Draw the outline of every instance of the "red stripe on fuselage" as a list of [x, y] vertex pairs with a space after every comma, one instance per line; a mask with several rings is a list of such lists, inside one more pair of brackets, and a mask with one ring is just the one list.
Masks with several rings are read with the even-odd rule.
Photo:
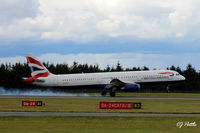
[[160, 72], [162, 73], [158, 73], [161, 74], [174, 74], [171, 72]]
[[49, 72], [44, 72], [46, 73], [40, 73], [32, 77], [24, 79], [24, 82], [29, 83], [31, 83], [35, 81], [33, 80], [41, 77], [48, 77], [49, 76]]
[[36, 64], [42, 67], [44, 66], [40, 63], [40, 62], [36, 60], [31, 57], [27, 57], [28, 64], [29, 63], [31, 63]]
[[47, 72], [43, 73], [39, 73], [31, 78], [36, 79], [40, 77], [48, 77], [49, 73], [50, 72]]

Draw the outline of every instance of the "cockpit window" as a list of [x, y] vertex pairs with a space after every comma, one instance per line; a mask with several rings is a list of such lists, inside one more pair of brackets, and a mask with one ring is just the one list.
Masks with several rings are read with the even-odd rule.
[[176, 76], [179, 76], [181, 74], [177, 73], [176, 72]]

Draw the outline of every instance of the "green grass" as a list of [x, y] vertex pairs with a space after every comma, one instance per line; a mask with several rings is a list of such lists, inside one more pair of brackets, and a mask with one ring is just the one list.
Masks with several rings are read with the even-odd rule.
[[[0, 133], [53, 133], [109, 133], [133, 133], [161, 133], [199, 133], [200, 129], [200, 117], [183, 117], [175, 116], [171, 117], [167, 116], [145, 117], [141, 116], [130, 117], [109, 116], [0, 116]], [[92, 98], [0, 98], [0, 111], [34, 111], [57, 112], [119, 112], [124, 113], [129, 112], [133, 113], [137, 112], [142, 113], [146, 112], [155, 113], [200, 113], [200, 100], [175, 100], [161, 99], [163, 100], [155, 99], [114, 99]], [[99, 109], [99, 102], [101, 101], [142, 102], [142, 109], [124, 110], [103, 110]], [[162, 96], [169, 97], [200, 97], [200, 94], [167, 94], [155, 93], [151, 94], [141, 93], [119, 93], [120, 96], [149, 96], [158, 97]], [[42, 100], [45, 104], [45, 106], [39, 107], [22, 107], [21, 104], [22, 100]], [[182, 128], [178, 128], [176, 125], [178, 121], [185, 122], [187, 121], [192, 122], [196, 122], [197, 126], [195, 127], [189, 127], [183, 126]]]
[[[144, 112], [157, 113], [200, 113], [200, 100], [181, 100], [175, 99], [177, 100], [161, 99], [163, 100], [157, 99], [135, 99], [137, 100], [131, 99], [113, 99], [93, 98], [43, 98], [0, 98], [0, 111], [32, 111], [59, 112], [124, 112], [130, 112], [132, 113], [137, 112], [146, 113]], [[100, 101], [129, 102], [142, 102], [142, 109], [121, 110], [111, 110], [99, 109], [99, 103]], [[42, 100], [45, 104], [45, 106], [39, 107], [22, 107], [21, 102], [22, 104], [22, 100]]]
[[[98, 116], [45, 116], [41, 117], [37, 116], [30, 116], [32, 117], [24, 116], [12, 116], [7, 117], [0, 117], [0, 132], [3, 133], [60, 133], [123, 133], [162, 133], [199, 133], [200, 129], [200, 117], [117, 117], [119, 116], [114, 117], [106, 116], [108, 117]], [[182, 128], [178, 128], [176, 125], [178, 121], [186, 122], [184, 121], [194, 122], [198, 123], [196, 127], [189, 127], [183, 126]]]

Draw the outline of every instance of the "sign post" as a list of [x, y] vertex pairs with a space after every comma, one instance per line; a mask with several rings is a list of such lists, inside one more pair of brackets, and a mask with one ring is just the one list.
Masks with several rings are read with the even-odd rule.
[[139, 102], [134, 102], [136, 103], [130, 102], [100, 102], [99, 104], [99, 108], [102, 109], [141, 109], [141, 103]]
[[45, 104], [41, 101], [22, 101], [22, 106], [41, 106]]

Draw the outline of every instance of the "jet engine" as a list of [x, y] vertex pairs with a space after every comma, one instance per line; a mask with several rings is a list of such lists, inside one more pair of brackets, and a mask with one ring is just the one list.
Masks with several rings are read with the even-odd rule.
[[138, 84], [126, 84], [125, 86], [121, 88], [123, 90], [121, 91], [130, 92], [134, 92], [139, 91], [140, 85]]

